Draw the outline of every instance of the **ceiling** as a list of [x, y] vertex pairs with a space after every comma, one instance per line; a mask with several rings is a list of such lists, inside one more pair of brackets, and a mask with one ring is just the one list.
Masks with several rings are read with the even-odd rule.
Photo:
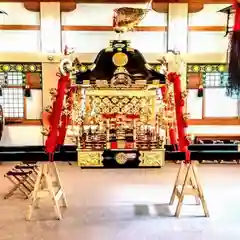
[[[61, 2], [60, 9], [63, 12], [70, 12], [75, 10], [76, 8], [76, 3], [110, 3], [130, 4], [139, 3], [146, 3], [150, 1], [151, 0], [31, 0], [27, 1], [21, 0], [8, 0], [8, 2], [24, 2], [24, 5], [26, 9], [30, 11], [39, 12], [40, 10], [40, 2]], [[152, 9], [160, 13], [164, 13], [168, 12], [168, 3], [188, 3], [188, 11], [189, 13], [193, 13], [201, 11], [204, 7], [204, 4], [231, 4], [233, 0], [153, 0], [152, 3]], [[6, 0], [0, 0], [0, 2], [6, 2]]]
[[[147, 0], [59, 0], [55, 0], [55, 2], [73, 3], [77, 2], [78, 3], [146, 3], [149, 1]], [[197, 4], [202, 3], [211, 4], [228, 3], [232, 3], [232, 0], [192, 0], [194, 1], [188, 0], [153, 0], [153, 3], [184, 3], [188, 2], [191, 4]], [[8, 2], [54, 2], [54, 0], [28, 0], [30, 1], [22, 0], [8, 0]], [[0, 2], [6, 2], [6, 0], [0, 0]]]

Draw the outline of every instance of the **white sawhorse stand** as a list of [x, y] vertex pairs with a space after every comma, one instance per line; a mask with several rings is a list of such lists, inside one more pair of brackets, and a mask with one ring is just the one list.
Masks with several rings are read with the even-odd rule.
[[185, 195], [195, 196], [196, 204], [199, 205], [202, 203], [202, 207], [204, 211], [205, 217], [209, 217], [209, 214], [205, 198], [204, 197], [203, 191], [198, 178], [197, 175], [195, 163], [193, 162], [186, 164], [182, 161], [180, 166], [174, 186], [172, 194], [170, 201], [171, 206], [174, 202], [176, 196], [178, 199], [178, 203], [175, 214], [176, 217], [179, 217], [183, 203], [183, 202]]
[[40, 165], [40, 170], [39, 170], [34, 189], [31, 196], [31, 203], [29, 206], [28, 212], [27, 213], [26, 220], [30, 220], [31, 219], [34, 208], [40, 207], [39, 206], [39, 202], [41, 198], [50, 197], [52, 201], [52, 204], [54, 207], [57, 219], [60, 220], [62, 219], [62, 213], [61, 215], [59, 200], [63, 201], [61, 206], [66, 207], [67, 207], [67, 203], [64, 191], [63, 190], [58, 171], [55, 162], [48, 162]]

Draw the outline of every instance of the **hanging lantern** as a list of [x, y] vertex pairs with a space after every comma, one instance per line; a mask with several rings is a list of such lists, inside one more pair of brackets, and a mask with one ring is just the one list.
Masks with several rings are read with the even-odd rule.
[[240, 5], [239, 0], [234, 0], [234, 1], [233, 5], [218, 11], [227, 14], [227, 21], [226, 32], [225, 36], [229, 34], [229, 39], [230, 39], [227, 53], [228, 67], [228, 75], [227, 94], [228, 96], [240, 99]]
[[226, 28], [225, 37], [229, 34], [231, 34], [233, 30], [234, 20], [235, 9], [230, 5], [230, 6], [224, 8], [218, 11], [219, 12], [226, 14], [227, 16]]
[[8, 85], [8, 74], [6, 73], [5, 72], [3, 78], [0, 78], [0, 96], [4, 95], [3, 94], [2, 89], [7, 87]]
[[1, 10], [0, 9], [0, 14], [8, 15], [5, 11]]
[[203, 91], [204, 93], [203, 86], [201, 83], [198, 88], [198, 95], [197, 93], [198, 97], [203, 97]]
[[31, 97], [31, 86], [30, 75], [28, 72], [26, 75], [26, 79], [24, 83], [23, 84], [24, 93], [24, 97]]

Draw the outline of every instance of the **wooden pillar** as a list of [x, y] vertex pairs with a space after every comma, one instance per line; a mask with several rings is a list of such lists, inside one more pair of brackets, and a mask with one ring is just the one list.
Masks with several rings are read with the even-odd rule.
[[[182, 55], [187, 53], [188, 39], [188, 4], [186, 3], [170, 3], [169, 5], [168, 18], [168, 50], [175, 50], [180, 52], [180, 56], [174, 56], [170, 61], [168, 67], [170, 72], [178, 72], [181, 76], [181, 85], [182, 91], [185, 91], [187, 87], [187, 75], [186, 77], [187, 69], [187, 63], [183, 64], [184, 60]], [[185, 113], [186, 111], [186, 106], [184, 111]]]
[[188, 4], [186, 3], [170, 3], [169, 5], [168, 18], [168, 50], [172, 50], [176, 49], [182, 53], [186, 53], [187, 52], [187, 48], [188, 28]]
[[60, 2], [41, 2], [40, 5], [41, 28], [41, 48], [43, 52], [53, 52], [60, 53], [61, 51], [61, 17], [60, 6]]
[[54, 59], [51, 61], [47, 61], [42, 63], [42, 87], [43, 111], [47, 105], [52, 104], [51, 97], [49, 93], [49, 89], [57, 87], [58, 78], [56, 75], [59, 62], [56, 58], [60, 59], [56, 55], [60, 55], [61, 49], [61, 21], [60, 2], [40, 2], [40, 14], [41, 36], [41, 51], [47, 53], [50, 55], [55, 55]]
[[57, 88], [58, 78], [56, 75], [58, 69], [59, 63], [55, 62], [53, 63], [47, 62], [43, 62], [42, 65], [42, 78], [43, 80], [42, 85], [43, 99], [43, 107], [44, 109], [47, 105], [51, 105], [52, 104], [51, 97], [49, 92], [50, 88]]
[[[41, 30], [41, 51], [49, 53], [49, 55], [55, 55], [52, 53], [60, 54], [61, 50], [61, 21], [60, 2], [41, 2], [40, 5]], [[43, 108], [52, 103], [51, 102], [51, 98], [49, 93], [49, 89], [57, 86], [58, 77], [56, 76], [57, 70], [59, 63], [55, 59], [52, 61], [42, 63], [42, 75], [43, 83], [42, 81], [43, 95]]]

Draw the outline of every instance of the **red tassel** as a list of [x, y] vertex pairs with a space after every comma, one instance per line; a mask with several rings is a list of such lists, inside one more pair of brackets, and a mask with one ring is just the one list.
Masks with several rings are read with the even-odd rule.
[[174, 145], [177, 144], [177, 140], [176, 133], [174, 129], [175, 128], [170, 128], [169, 130], [170, 144]]
[[68, 46], [66, 45], [65, 44], [64, 53], [65, 56], [68, 55]]
[[203, 97], [203, 86], [201, 84], [198, 89], [197, 97], [198, 96], [199, 97]]
[[171, 127], [169, 130], [170, 145], [171, 143], [172, 147], [173, 145], [174, 151], [177, 151], [177, 146], [178, 142], [177, 141], [177, 137], [175, 129]]
[[188, 149], [185, 153], [185, 159], [184, 163], [186, 163], [186, 164], [191, 162], [191, 153]]
[[234, 4], [233, 3], [233, 8], [235, 8], [235, 14], [233, 30], [231, 38], [230, 46], [229, 61], [228, 74], [229, 72], [228, 83], [228, 92], [227, 92], [229, 96], [233, 96], [238, 95], [236, 96], [240, 97], [240, 5], [236, 0]]

